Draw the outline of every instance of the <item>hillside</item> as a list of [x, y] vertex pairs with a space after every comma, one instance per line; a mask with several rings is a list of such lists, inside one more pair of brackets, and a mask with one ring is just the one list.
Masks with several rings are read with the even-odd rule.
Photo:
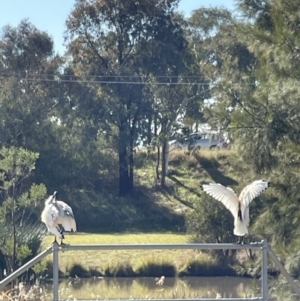
[[[118, 197], [116, 193], [115, 181], [99, 193], [93, 192], [82, 192], [74, 194], [73, 198], [77, 199], [76, 204], [84, 202], [86, 206], [79, 207], [78, 205], [74, 208], [79, 227], [83, 232], [88, 230], [100, 232], [125, 231], [176, 231], [181, 232], [185, 230], [185, 224], [184, 213], [193, 210], [194, 204], [199, 201], [202, 192], [200, 188], [201, 183], [208, 182], [218, 182], [232, 187], [241, 186], [251, 180], [252, 176], [240, 162], [238, 154], [233, 150], [210, 151], [198, 151], [190, 154], [183, 151], [170, 151], [170, 172], [166, 182], [167, 186], [165, 190], [155, 184], [155, 176], [156, 154], [139, 151], [135, 157], [135, 193], [129, 197], [123, 198]], [[90, 201], [85, 203], [85, 198]]]

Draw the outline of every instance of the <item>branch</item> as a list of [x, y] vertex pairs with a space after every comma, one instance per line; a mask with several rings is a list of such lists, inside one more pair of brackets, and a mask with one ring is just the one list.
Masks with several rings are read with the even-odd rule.
[[99, 53], [95, 48], [94, 45], [90, 39], [87, 31], [85, 27], [85, 32], [87, 40], [93, 51], [100, 60], [104, 65], [106, 69], [108, 69], [108, 65], [107, 62]]
[[168, 122], [166, 126], [166, 130], [169, 131], [172, 125], [175, 121], [177, 119], [178, 115], [182, 114], [183, 111], [187, 104], [191, 99], [195, 98], [195, 96], [193, 96], [189, 98], [185, 97], [181, 104], [177, 110], [175, 114], [175, 118], [174, 118]]
[[235, 99], [238, 104], [242, 107], [245, 112], [251, 116], [254, 120], [258, 120], [264, 124], [265, 124], [265, 121], [260, 118], [257, 117], [248, 110], [235, 95], [232, 95]]

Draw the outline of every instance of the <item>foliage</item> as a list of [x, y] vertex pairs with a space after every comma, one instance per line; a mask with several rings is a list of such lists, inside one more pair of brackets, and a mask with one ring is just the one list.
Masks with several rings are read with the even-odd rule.
[[193, 31], [193, 40], [199, 42], [200, 47], [195, 47], [195, 51], [199, 59], [199, 66], [204, 74], [213, 81], [211, 94], [214, 101], [210, 101], [204, 109], [204, 115], [211, 125], [216, 125], [228, 131], [237, 148], [244, 165], [248, 167], [249, 179], [254, 175], [265, 178], [271, 181], [273, 187], [270, 193], [261, 201], [255, 209], [255, 217], [253, 225], [253, 231], [259, 237], [266, 237], [280, 248], [287, 245], [292, 250], [299, 229], [297, 208], [299, 191], [298, 147], [299, 143], [299, 120], [298, 116], [299, 80], [298, 66], [299, 62], [298, 51], [299, 39], [295, 33], [300, 20], [296, 12], [295, 1], [257, 1], [239, 0], [238, 4], [240, 19], [223, 10], [211, 9], [200, 9], [195, 11], [189, 21]]
[[[256, 170], [262, 172], [267, 171], [274, 184], [274, 196], [267, 201], [265, 209], [257, 220], [255, 229], [258, 230], [258, 223], [260, 223], [263, 234], [269, 237], [271, 241], [280, 245], [291, 246], [298, 234], [298, 215], [296, 210], [299, 191], [298, 187], [299, 175], [297, 163], [299, 138], [298, 97], [299, 97], [298, 84], [299, 76], [295, 71], [299, 63], [299, 59], [295, 51], [299, 42], [295, 35], [295, 29], [299, 22], [298, 18], [295, 14], [295, 2], [291, 1], [282, 2], [277, 0], [268, 2], [265, 6], [255, 8], [252, 4], [244, 2], [243, 10], [246, 16], [254, 19], [254, 26], [244, 25], [238, 27], [238, 36], [255, 56], [257, 61], [257, 66], [255, 76], [258, 84], [253, 90], [250, 97], [251, 101], [245, 101], [243, 115], [251, 115], [250, 121], [245, 124], [255, 126], [235, 133], [240, 142], [242, 153], [249, 161]], [[247, 40], [243, 39], [246, 32]], [[256, 10], [256, 14], [252, 13]]]
[[1, 195], [1, 203], [0, 210], [2, 219], [1, 224], [0, 252], [2, 257], [2, 272], [1, 277], [3, 277], [3, 270], [5, 269], [9, 275], [15, 268], [25, 263], [36, 255], [40, 247], [43, 238], [45, 234], [45, 229], [33, 221], [36, 217], [37, 209], [41, 200], [45, 197], [46, 189], [43, 184], [34, 184], [30, 178], [35, 167], [35, 163], [38, 157], [37, 153], [31, 152], [22, 148], [13, 147], [7, 148], [3, 146], [0, 150], [0, 177], [2, 194]]
[[188, 226], [187, 227], [189, 232], [195, 233], [195, 241], [199, 242], [208, 243], [217, 243], [224, 242], [228, 243], [234, 241], [233, 230], [233, 218], [228, 210], [225, 212], [223, 205], [219, 203], [204, 195], [198, 203], [195, 208], [195, 213], [190, 214], [187, 219]]
[[0, 291], [0, 297], [4, 300], [19, 301], [26, 300], [31, 301], [44, 300], [47, 296], [43, 290], [38, 280], [34, 284], [29, 287], [27, 286], [25, 282], [20, 282], [14, 287], [6, 292], [2, 291], [1, 293]]
[[[194, 234], [190, 242], [197, 243], [230, 243], [235, 242], [235, 238], [233, 234], [233, 218], [230, 212], [223, 207], [223, 205], [217, 202], [206, 196], [202, 196], [201, 201], [197, 203], [194, 207], [195, 211], [191, 212], [187, 217], [187, 232]], [[232, 258], [235, 258], [235, 251], [227, 250], [208, 250], [208, 252], [217, 257], [221, 262], [224, 260], [232, 260]]]
[[49, 130], [50, 118], [53, 113], [54, 109], [58, 104], [59, 86], [55, 80], [58, 70], [63, 60], [57, 56], [52, 56], [53, 52], [53, 42], [47, 33], [40, 31], [32, 24], [26, 20], [22, 20], [18, 27], [14, 28], [10, 26], [6, 26], [2, 29], [0, 37], [0, 68], [1, 76], [0, 80], [1, 84], [0, 95], [0, 115], [2, 121], [0, 127], [0, 141], [1, 145], [25, 147], [40, 152], [41, 147], [48, 139], [47, 135], [44, 135], [45, 131]]

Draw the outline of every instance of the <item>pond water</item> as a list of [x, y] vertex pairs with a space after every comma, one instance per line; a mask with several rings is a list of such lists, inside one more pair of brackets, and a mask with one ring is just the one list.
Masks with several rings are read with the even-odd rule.
[[[257, 280], [237, 277], [197, 277], [169, 278], [161, 279], [150, 277], [144, 277], [142, 278], [113, 278], [71, 279], [66, 281], [62, 281], [59, 286], [59, 293], [60, 299], [68, 300], [79, 299], [133, 299], [138, 298], [142, 299], [185, 298], [235, 298], [239, 297], [248, 298], [259, 296], [261, 282]], [[50, 300], [52, 295], [52, 284], [43, 285], [43, 293], [46, 298]]]

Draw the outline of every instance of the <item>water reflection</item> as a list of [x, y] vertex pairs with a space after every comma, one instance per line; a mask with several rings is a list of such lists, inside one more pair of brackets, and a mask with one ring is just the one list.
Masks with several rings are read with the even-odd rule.
[[[236, 298], [240, 297], [245, 298], [257, 297], [260, 292], [260, 282], [256, 280], [236, 277], [199, 277], [167, 278], [163, 279], [161, 285], [157, 285], [158, 279], [150, 277], [145, 277], [141, 278], [104, 278], [82, 279], [74, 279], [66, 281], [62, 281], [59, 286], [59, 294], [61, 299], [85, 299], [89, 298], [94, 299], [100, 299], [151, 298], [217, 298]], [[48, 296], [51, 296], [52, 285], [47, 285], [45, 288]]]

